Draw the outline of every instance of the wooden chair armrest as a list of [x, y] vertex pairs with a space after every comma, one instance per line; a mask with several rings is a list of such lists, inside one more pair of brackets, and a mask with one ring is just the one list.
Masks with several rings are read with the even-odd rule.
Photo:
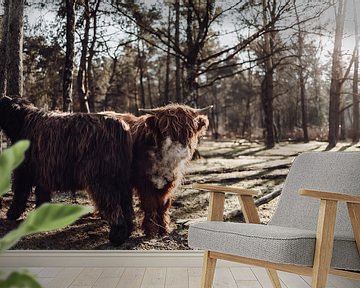
[[213, 192], [210, 193], [209, 208], [208, 221], [222, 221], [223, 219], [224, 204], [225, 198], [225, 193], [234, 193], [238, 196], [241, 208], [244, 214], [245, 219], [247, 223], [260, 223], [259, 216], [254, 202], [253, 197], [259, 194], [258, 191], [247, 189], [232, 187], [228, 187], [216, 185], [204, 184], [195, 183], [191, 186], [195, 189], [203, 190]]
[[337, 193], [333, 192], [329, 192], [314, 190], [304, 189], [300, 189], [299, 192], [300, 195], [305, 196], [316, 198], [322, 200], [343, 201], [343, 202], [354, 203], [360, 204], [360, 196], [357, 196], [346, 194]]
[[221, 186], [219, 185], [205, 184], [196, 183], [192, 185], [192, 188], [202, 190], [213, 192], [222, 193], [231, 193], [241, 195], [258, 196], [259, 192], [255, 190], [247, 189], [235, 187]]
[[[335, 219], [337, 203], [339, 201], [346, 202], [352, 226], [356, 242], [357, 247], [360, 254], [360, 196], [356, 196], [347, 194], [342, 194], [333, 192], [329, 192], [314, 190], [304, 189], [300, 189], [298, 194], [305, 196], [312, 197], [316, 198], [320, 200], [320, 209], [318, 223], [318, 234], [317, 238], [321, 239], [320, 234], [323, 235], [322, 229], [327, 229], [326, 234], [329, 234], [328, 230], [330, 229], [331, 240], [333, 237], [333, 231], [335, 224]], [[329, 218], [334, 218], [331, 221], [331, 225], [325, 224], [323, 222], [330, 221]], [[327, 208], [331, 212], [324, 212]], [[329, 251], [329, 246], [324, 249]], [[329, 226], [331, 228], [323, 228]]]

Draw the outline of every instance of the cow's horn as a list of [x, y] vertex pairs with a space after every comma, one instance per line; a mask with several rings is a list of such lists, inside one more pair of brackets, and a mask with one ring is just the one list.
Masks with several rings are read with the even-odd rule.
[[152, 109], [143, 108], [139, 108], [138, 111], [141, 112], [145, 113], [152, 114], [158, 111], [160, 109], [156, 108]]
[[204, 108], [196, 109], [193, 110], [197, 113], [204, 113], [208, 111], [209, 110], [213, 109], [214, 105], [210, 105]]

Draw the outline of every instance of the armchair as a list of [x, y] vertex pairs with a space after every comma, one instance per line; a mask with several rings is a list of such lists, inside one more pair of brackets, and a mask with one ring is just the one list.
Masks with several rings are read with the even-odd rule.
[[[302, 154], [295, 159], [286, 179], [276, 211], [268, 225], [261, 225], [257, 211], [252, 197], [257, 194], [252, 190], [203, 184], [194, 184], [193, 187], [200, 190], [210, 191], [210, 197], [208, 221], [192, 224], [189, 229], [189, 247], [204, 249], [203, 269], [201, 287], [206, 288], [212, 286], [213, 278], [217, 259], [233, 261], [266, 268], [272, 284], [274, 288], [282, 288], [276, 270], [295, 273], [302, 275], [312, 276], [312, 288], [325, 288], [328, 274], [342, 276], [360, 280], [360, 152], [309, 152]], [[247, 223], [240, 223], [222, 222], [223, 217], [225, 193], [234, 193], [238, 194], [240, 204]]]

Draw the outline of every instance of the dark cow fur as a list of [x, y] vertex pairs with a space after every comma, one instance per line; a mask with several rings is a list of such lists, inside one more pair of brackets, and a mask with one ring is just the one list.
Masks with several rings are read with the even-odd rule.
[[127, 124], [110, 117], [106, 117], [96, 114], [84, 114], [80, 113], [70, 114], [50, 112], [45, 112], [36, 108], [24, 99], [4, 97], [0, 99], [0, 127], [13, 143], [21, 139], [30, 139], [31, 145], [23, 163], [14, 171], [12, 190], [14, 194], [13, 201], [7, 213], [9, 219], [18, 219], [25, 210], [27, 200], [33, 186], [35, 186], [36, 202], [37, 206], [51, 200], [51, 191], [75, 191], [79, 189], [85, 189], [89, 193], [102, 217], [107, 220], [111, 228], [109, 238], [111, 242], [119, 244], [129, 237], [132, 229], [132, 220], [133, 214], [131, 190], [129, 184], [129, 175], [132, 158], [132, 146], [131, 137]]

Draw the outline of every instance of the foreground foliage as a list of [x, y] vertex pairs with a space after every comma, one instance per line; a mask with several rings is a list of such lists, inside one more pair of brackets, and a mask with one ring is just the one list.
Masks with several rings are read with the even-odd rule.
[[[0, 240], [0, 253], [8, 249], [9, 249], [19, 241], [22, 237], [36, 233], [44, 232], [63, 228], [71, 224], [79, 218], [84, 215], [91, 212], [91, 208], [77, 205], [51, 204], [43, 204], [37, 209], [31, 212], [23, 222], [18, 227], [18, 228], [11, 231], [2, 238]], [[0, 156], [0, 196], [6, 193], [10, 187], [11, 178], [11, 174], [14, 169], [21, 164], [25, 157], [25, 153], [30, 145], [29, 141], [24, 140], [18, 142], [10, 148], [4, 151]], [[13, 272], [5, 279], [0, 280], [0, 288], [11, 287], [25, 287], [36, 288], [41, 287], [31, 274], [24, 272]]]

